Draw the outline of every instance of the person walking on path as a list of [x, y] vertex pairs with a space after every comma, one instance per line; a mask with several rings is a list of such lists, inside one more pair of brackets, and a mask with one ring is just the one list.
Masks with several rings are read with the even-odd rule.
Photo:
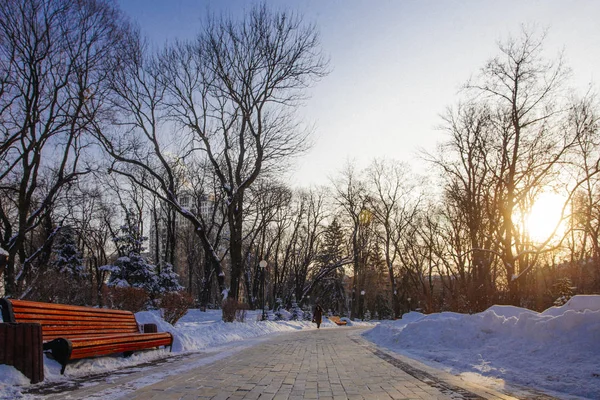
[[323, 311], [322, 307], [318, 304], [316, 304], [313, 315], [313, 323], [314, 321], [317, 325], [318, 330], [322, 321], [322, 317]]

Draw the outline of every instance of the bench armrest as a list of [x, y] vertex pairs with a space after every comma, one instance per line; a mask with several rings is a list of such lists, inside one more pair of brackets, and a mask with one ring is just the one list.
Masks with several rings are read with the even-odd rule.
[[144, 333], [156, 333], [158, 332], [157, 325], [153, 323], [147, 323], [141, 325], [141, 332]]

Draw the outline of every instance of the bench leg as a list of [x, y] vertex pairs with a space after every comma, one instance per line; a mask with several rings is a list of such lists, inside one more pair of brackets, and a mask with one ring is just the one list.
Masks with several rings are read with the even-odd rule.
[[65, 369], [68, 362], [71, 356], [72, 350], [72, 345], [70, 341], [63, 338], [59, 338], [43, 344], [44, 351], [50, 351], [54, 359], [62, 365], [61, 374], [64, 374]]
[[30, 379], [31, 383], [34, 384], [44, 380], [43, 356], [42, 341], [42, 329], [40, 323], [0, 323], [0, 364], [12, 365]]

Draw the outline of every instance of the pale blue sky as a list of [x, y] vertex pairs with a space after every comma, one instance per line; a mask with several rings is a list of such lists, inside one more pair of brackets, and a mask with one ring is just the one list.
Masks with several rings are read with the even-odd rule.
[[[505, 0], [501, 1], [471, 0], [414, 0], [410, 1], [326, 0], [267, 0], [267, 4], [275, 9], [295, 10], [303, 15], [306, 21], [315, 23], [320, 31], [323, 51], [330, 57], [332, 72], [310, 91], [311, 97], [300, 113], [308, 122], [315, 125], [313, 149], [298, 161], [296, 170], [290, 178], [292, 185], [327, 184], [329, 176], [334, 176], [350, 158], [363, 168], [375, 157], [393, 158], [411, 163], [418, 171], [422, 170], [416, 153], [420, 147], [432, 151], [443, 136], [436, 127], [440, 124], [439, 115], [449, 106], [457, 103], [459, 87], [490, 58], [497, 54], [496, 42], [518, 32], [522, 23], [549, 29], [546, 44], [547, 56], [554, 56], [564, 48], [567, 62], [574, 72], [573, 86], [585, 90], [591, 81], [597, 85], [600, 78], [600, 1], [592, 0]], [[256, 1], [248, 0], [119, 0], [122, 9], [137, 23], [152, 42], [159, 46], [166, 40], [194, 37], [207, 10], [237, 14]]]

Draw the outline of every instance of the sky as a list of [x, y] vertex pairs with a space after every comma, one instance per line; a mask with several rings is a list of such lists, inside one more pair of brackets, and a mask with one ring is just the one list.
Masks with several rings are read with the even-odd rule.
[[[330, 74], [308, 91], [310, 97], [298, 114], [305, 123], [314, 127], [312, 150], [297, 160], [289, 182], [294, 186], [327, 185], [349, 162], [362, 169], [376, 158], [394, 159], [408, 163], [420, 174], [428, 169], [418, 156], [421, 151], [435, 152], [437, 144], [444, 140], [440, 115], [458, 102], [460, 88], [470, 76], [475, 75], [485, 62], [497, 54], [497, 42], [518, 34], [522, 25], [532, 26], [539, 30], [548, 30], [545, 46], [548, 57], [553, 58], [564, 49], [566, 61], [573, 71], [572, 86], [581, 92], [600, 79], [600, 26], [597, 21], [600, 10], [600, 2], [593, 0], [435, 0], [326, 0], [266, 0], [271, 9], [295, 11], [302, 15], [306, 22], [315, 24], [320, 33], [323, 53], [330, 58]], [[123, 11], [135, 21], [153, 44], [159, 47], [170, 40], [194, 38], [208, 11], [238, 16], [258, 1], [250, 0], [117, 0]]]
[[[432, 367], [446, 371], [465, 380], [509, 394], [515, 394], [523, 387], [540, 391], [560, 399], [599, 399], [600, 385], [600, 295], [581, 296], [572, 297], [564, 306], [550, 308], [541, 313], [518, 307], [496, 305], [481, 313], [469, 315], [450, 312], [427, 314], [411, 312], [394, 321], [348, 322], [348, 326], [362, 326], [367, 328], [362, 334], [364, 338], [388, 350], [420, 361]], [[260, 321], [260, 311], [248, 311], [245, 323], [224, 323], [220, 310], [199, 311], [193, 308], [173, 326], [163, 320], [158, 311], [147, 311], [136, 313], [137, 323], [156, 323], [159, 331], [169, 331], [174, 335], [173, 354], [164, 349], [137, 353], [127, 358], [116, 356], [78, 360], [68, 365], [65, 375], [60, 375], [60, 364], [44, 355], [45, 379], [65, 387], [73, 386], [70, 382], [93, 374], [100, 378], [86, 380], [87, 389], [104, 381], [114, 383], [109, 389], [94, 396], [106, 400], [128, 397], [133, 390], [165, 380], [171, 376], [232, 355], [238, 351], [266, 340], [273, 335], [316, 329], [316, 325], [308, 321]], [[30, 386], [29, 380], [13, 367], [0, 364], [0, 399], [34, 398], [22, 393]], [[111, 372], [123, 367], [136, 365], [144, 372], [142, 379], [131, 381], [117, 380]], [[191, 354], [185, 361], [166, 368], [151, 368], [152, 360], [183, 354]], [[324, 319], [321, 329], [346, 329]]]

